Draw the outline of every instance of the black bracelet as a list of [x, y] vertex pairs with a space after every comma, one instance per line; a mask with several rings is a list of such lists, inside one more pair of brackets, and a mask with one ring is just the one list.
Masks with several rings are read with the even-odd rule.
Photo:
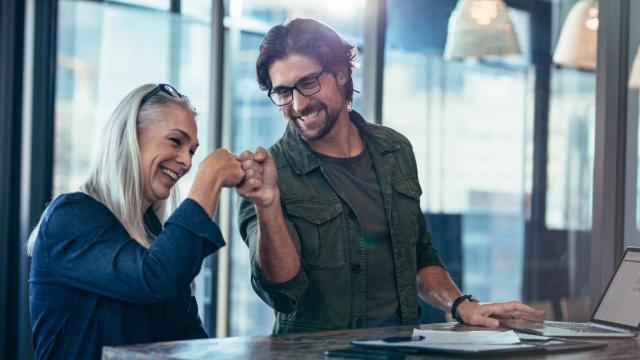
[[460, 304], [466, 300], [468, 300], [472, 302], [476, 302], [479, 300], [476, 300], [472, 295], [466, 294], [468, 295], [463, 295], [457, 298], [453, 303], [451, 309], [451, 314], [453, 318], [453, 319], [460, 323], [466, 325], [470, 325], [464, 321], [457, 313], [457, 309]]

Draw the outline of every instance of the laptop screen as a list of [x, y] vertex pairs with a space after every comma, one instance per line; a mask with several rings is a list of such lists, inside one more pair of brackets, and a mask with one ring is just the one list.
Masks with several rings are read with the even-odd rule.
[[604, 321], [610, 323], [620, 324], [632, 327], [638, 327], [640, 324], [640, 298], [640, 252], [629, 249], [615, 274], [610, 284], [593, 317], [597, 321]]

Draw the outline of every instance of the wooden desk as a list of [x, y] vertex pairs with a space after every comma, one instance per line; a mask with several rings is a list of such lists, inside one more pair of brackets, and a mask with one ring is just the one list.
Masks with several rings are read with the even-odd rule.
[[[348, 347], [352, 340], [372, 339], [393, 336], [410, 335], [413, 329], [413, 326], [393, 327], [334, 331], [273, 336], [235, 337], [156, 343], [118, 347], [104, 347], [102, 359], [262, 359], [324, 359], [324, 350]], [[596, 350], [556, 354], [548, 356], [532, 356], [527, 359], [579, 360], [586, 359], [640, 359], [640, 339], [600, 339], [609, 343], [606, 348]], [[421, 325], [425, 329], [452, 330], [477, 330], [481, 328], [460, 326], [453, 323]], [[429, 359], [456, 359], [452, 356], [439, 357], [430, 355]], [[420, 356], [406, 356], [405, 359], [424, 359], [426, 355]]]

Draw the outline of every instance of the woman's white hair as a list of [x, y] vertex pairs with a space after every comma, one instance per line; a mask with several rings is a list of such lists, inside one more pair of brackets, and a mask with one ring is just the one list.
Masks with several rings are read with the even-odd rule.
[[[104, 131], [103, 144], [88, 180], [79, 189], [106, 206], [117, 218], [132, 238], [143, 246], [149, 249], [151, 242], [144, 222], [143, 195], [143, 177], [138, 139], [138, 135], [155, 122], [163, 117], [163, 112], [169, 104], [177, 104], [196, 116], [196, 112], [186, 97], [175, 97], [159, 91], [141, 105], [143, 98], [157, 87], [153, 84], [145, 84], [131, 91], [118, 105], [111, 116]], [[177, 186], [173, 186], [167, 200], [159, 201], [151, 205], [158, 218], [162, 220], [174, 211], [180, 201]], [[27, 243], [27, 253], [31, 255], [42, 219], [31, 233]]]

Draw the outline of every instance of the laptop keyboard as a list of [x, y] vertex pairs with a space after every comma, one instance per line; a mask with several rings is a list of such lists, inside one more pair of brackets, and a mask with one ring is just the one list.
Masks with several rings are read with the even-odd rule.
[[620, 331], [612, 330], [600, 327], [592, 326], [586, 323], [559, 322], [546, 321], [545, 325], [556, 327], [568, 330], [587, 333], [620, 333]]

